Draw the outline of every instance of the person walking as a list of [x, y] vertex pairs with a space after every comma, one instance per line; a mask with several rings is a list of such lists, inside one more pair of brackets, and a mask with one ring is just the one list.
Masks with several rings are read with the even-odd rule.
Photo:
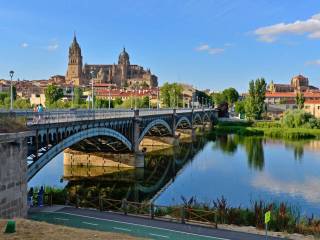
[[29, 190], [27, 197], [27, 203], [29, 207], [33, 207], [33, 197], [34, 191], [32, 186]]
[[37, 110], [37, 111], [39, 115], [38, 121], [39, 119], [38, 123], [41, 119], [41, 115], [43, 111], [43, 107], [42, 104], [39, 104]]
[[44, 190], [43, 186], [41, 186], [39, 191], [38, 194], [38, 206], [41, 207], [43, 206]]
[[36, 123], [37, 121], [37, 115], [38, 109], [38, 105], [34, 105], [33, 112], [33, 123]]

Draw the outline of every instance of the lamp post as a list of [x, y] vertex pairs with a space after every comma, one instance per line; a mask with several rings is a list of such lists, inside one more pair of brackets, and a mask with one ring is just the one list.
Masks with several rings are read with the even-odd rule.
[[137, 98], [136, 94], [137, 90], [137, 88], [135, 85], [134, 94], [134, 109], [137, 109]]
[[71, 84], [72, 84], [71, 88], [72, 86], [72, 107], [74, 107], [74, 83], [73, 80]]
[[157, 89], [157, 109], [159, 109], [159, 86]]
[[11, 80], [10, 89], [10, 109], [12, 112], [13, 108], [13, 89], [12, 80], [14, 73], [14, 71], [12, 70], [9, 72]]
[[92, 71], [94, 70], [90, 71], [91, 76], [92, 90], [92, 111], [94, 108], [94, 78], [93, 80], [94, 76], [94, 71]]
[[111, 87], [109, 84], [109, 104], [108, 102], [109, 106], [109, 111], [111, 107], [111, 101], [110, 103], [111, 99]]

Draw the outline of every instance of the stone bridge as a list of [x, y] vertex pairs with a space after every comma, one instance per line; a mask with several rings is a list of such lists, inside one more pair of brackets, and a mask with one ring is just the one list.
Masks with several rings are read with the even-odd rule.
[[[28, 155], [27, 159], [28, 165], [28, 180], [30, 180], [34, 175], [57, 155], [65, 149], [75, 145], [82, 150], [88, 150], [88, 148], [93, 148], [97, 151], [122, 152], [131, 152], [139, 154], [139, 145], [145, 136], [169, 137], [176, 138], [176, 129], [194, 129], [195, 125], [211, 124], [217, 116], [215, 109], [163, 109], [111, 110], [105, 110], [99, 109], [93, 111], [85, 110], [51, 111], [40, 113], [25, 113], [27, 117], [27, 126], [34, 132], [33, 136], [28, 137]], [[20, 113], [16, 115], [25, 115]]]

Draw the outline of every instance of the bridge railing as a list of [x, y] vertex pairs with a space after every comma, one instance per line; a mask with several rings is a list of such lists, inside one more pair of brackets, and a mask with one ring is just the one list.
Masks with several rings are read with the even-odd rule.
[[[16, 110], [12, 112], [6, 111], [0, 111], [0, 116], [7, 116], [26, 117], [26, 125], [30, 126], [42, 124], [49, 124], [70, 122], [79, 121], [98, 120], [102, 119], [123, 118], [127, 118], [134, 117], [134, 110], [126, 109], [106, 109], [84, 110], [73, 109], [69, 110], [55, 110], [45, 111], [40, 113], [27, 110]], [[169, 114], [173, 114], [174, 109], [139, 109], [139, 116], [147, 116]], [[187, 113], [192, 111], [192, 109], [182, 108], [184, 109], [176, 109], [176, 113]], [[208, 111], [213, 109], [194, 108], [193, 111], [196, 112]]]
[[162, 108], [160, 109], [139, 109], [139, 116], [145, 116], [158, 115], [169, 114], [173, 114], [173, 109], [170, 109]]
[[103, 119], [122, 118], [133, 117], [135, 113], [131, 110], [115, 110], [110, 110], [81, 110], [59, 111], [52, 111], [37, 113], [39, 112], [31, 113], [27, 114], [27, 126], [37, 125], [42, 124], [50, 124], [59, 123], [72, 122], [81, 121], [98, 120]]

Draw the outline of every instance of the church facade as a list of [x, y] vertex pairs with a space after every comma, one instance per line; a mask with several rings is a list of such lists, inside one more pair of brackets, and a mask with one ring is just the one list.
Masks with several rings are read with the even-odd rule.
[[149, 69], [146, 70], [142, 67], [138, 65], [131, 65], [129, 55], [124, 48], [120, 54], [118, 60], [118, 64], [85, 64], [83, 65], [81, 49], [77, 41], [76, 37], [75, 35], [73, 41], [69, 49], [69, 56], [68, 67], [66, 75], [66, 84], [72, 84], [76, 86], [83, 85], [89, 85], [92, 79], [96, 83], [102, 83], [109, 84], [115, 86], [119, 88], [130, 87], [145, 87], [153, 88], [158, 86], [158, 80], [157, 76], [153, 75]]

